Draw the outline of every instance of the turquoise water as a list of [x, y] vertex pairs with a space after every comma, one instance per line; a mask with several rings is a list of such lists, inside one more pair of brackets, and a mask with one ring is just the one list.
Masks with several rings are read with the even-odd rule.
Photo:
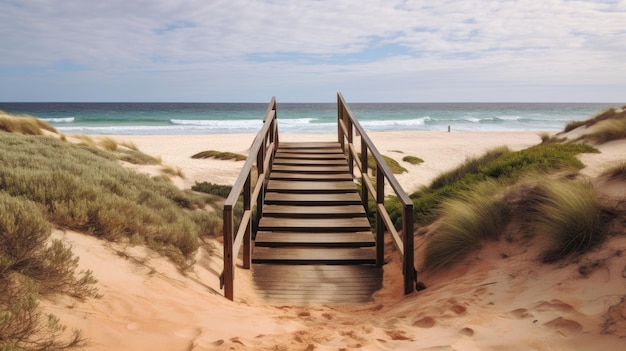
[[[260, 129], [267, 104], [263, 103], [0, 103], [0, 109], [12, 113], [27, 113], [46, 121], [63, 133], [74, 134], [112, 134], [127, 135], [255, 133]], [[620, 107], [622, 104], [600, 103], [384, 103], [351, 103], [350, 108], [361, 124], [368, 131], [424, 130], [445, 131], [449, 127], [456, 131], [559, 131], [570, 121], [587, 119], [610, 107]], [[281, 133], [336, 133], [336, 105], [331, 103], [278, 103], [279, 129]]]

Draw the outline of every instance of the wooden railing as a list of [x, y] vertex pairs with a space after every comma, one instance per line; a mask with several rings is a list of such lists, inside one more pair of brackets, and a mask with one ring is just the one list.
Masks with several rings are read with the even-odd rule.
[[[264, 118], [262, 127], [254, 140], [248, 157], [224, 205], [223, 221], [224, 251], [224, 267], [220, 279], [220, 287], [224, 289], [224, 296], [233, 301], [234, 295], [235, 263], [238, 257], [243, 243], [243, 268], [250, 269], [252, 249], [252, 230], [253, 223], [257, 223], [262, 214], [267, 174], [279, 142], [277, 122], [276, 100], [273, 96], [268, 106]], [[234, 208], [242, 194], [243, 196], [243, 212], [236, 233], [234, 231]], [[258, 176], [254, 182], [254, 170], [255, 166]], [[256, 203], [256, 213], [253, 209], [253, 203]]]
[[[396, 247], [400, 253], [403, 260], [404, 290], [405, 294], [413, 292], [417, 278], [417, 272], [414, 267], [414, 249], [413, 232], [414, 228], [413, 211], [413, 203], [401, 186], [365, 131], [354, 116], [340, 92], [337, 96], [338, 104], [338, 138], [342, 148], [347, 155], [350, 170], [354, 176], [354, 165], [356, 165], [361, 176], [362, 188], [361, 198], [366, 209], [368, 208], [368, 192], [376, 203], [376, 233], [377, 265], [382, 266], [384, 262], [384, 234], [386, 230], [391, 234]], [[396, 229], [385, 207], [385, 178], [397, 197], [402, 206], [402, 236]], [[370, 153], [376, 162], [376, 168], [375, 187], [368, 173], [368, 157]], [[355, 135], [360, 138], [360, 147], [355, 146]]]

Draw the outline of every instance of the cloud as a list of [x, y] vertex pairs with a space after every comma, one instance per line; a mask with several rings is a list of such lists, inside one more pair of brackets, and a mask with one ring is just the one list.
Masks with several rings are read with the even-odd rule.
[[[515, 0], [503, 1], [333, 0], [302, 1], [274, 0], [152, 1], [144, 0], [128, 1], [112, 0], [103, 2], [71, 0], [43, 1], [0, 1], [0, 77], [11, 78], [12, 84], [45, 83], [56, 89], [55, 78], [69, 81], [65, 100], [81, 92], [80, 85], [95, 83], [98, 96], [81, 94], [86, 99], [114, 99], [122, 93], [141, 99], [156, 99], [171, 94], [172, 99], [250, 99], [266, 93], [268, 86], [281, 91], [300, 91], [298, 98], [315, 89], [330, 89], [329, 97], [340, 87], [356, 90], [372, 89], [384, 100], [394, 99], [390, 87], [402, 87], [408, 98], [427, 84], [463, 94], [463, 88], [484, 91], [483, 100], [506, 85], [519, 92], [541, 86], [578, 86], [581, 91], [589, 84], [620, 85], [626, 80], [626, 6], [624, 1], [555, 1]], [[0, 90], [1, 96], [19, 98], [7, 90]], [[174, 93], [170, 86], [190, 85]], [[123, 90], [125, 84], [135, 90]]]

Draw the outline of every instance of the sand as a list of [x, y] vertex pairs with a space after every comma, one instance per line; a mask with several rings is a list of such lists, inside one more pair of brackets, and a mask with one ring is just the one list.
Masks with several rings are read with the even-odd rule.
[[[403, 296], [399, 258], [388, 248], [383, 287], [371, 303], [352, 305], [269, 305], [255, 294], [249, 272], [238, 268], [235, 286], [235, 303], [222, 298], [217, 276], [221, 270], [221, 247], [217, 241], [209, 242], [199, 251], [192, 271], [182, 274], [165, 259], [142, 248], [108, 243], [79, 233], [55, 231], [53, 236], [65, 239], [80, 258], [80, 268], [93, 270], [102, 298], [81, 301], [66, 297], [43, 301], [46, 312], [57, 314], [68, 327], [81, 329], [90, 342], [86, 350], [558, 350], [621, 349], [626, 341], [626, 238], [617, 236], [579, 261], [553, 265], [539, 264], [539, 243], [521, 245], [502, 242], [486, 245], [464, 262], [443, 273], [420, 276], [429, 288]], [[370, 134], [380, 152], [401, 161], [402, 157], [410, 155], [425, 159], [422, 165], [401, 164], [410, 172], [397, 178], [408, 193], [428, 183], [437, 175], [456, 166], [468, 157], [479, 156], [487, 150], [504, 145], [516, 151], [540, 143], [539, 133], [388, 132]], [[164, 164], [182, 169], [184, 177], [173, 180], [182, 188], [188, 188], [198, 180], [232, 185], [243, 162], [190, 159], [191, 154], [207, 150], [231, 151], [246, 154], [254, 135], [229, 134], [200, 136], [112, 136], [116, 140], [133, 142], [142, 151], [161, 158]], [[581, 157], [588, 166], [584, 173], [592, 177], [623, 157], [626, 143], [607, 143], [606, 152]], [[334, 140], [332, 136], [312, 135], [281, 135], [281, 141]], [[138, 172], [155, 172], [146, 167]]]

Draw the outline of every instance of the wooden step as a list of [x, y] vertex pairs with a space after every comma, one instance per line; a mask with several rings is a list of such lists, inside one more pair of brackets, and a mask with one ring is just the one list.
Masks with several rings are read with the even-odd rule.
[[281, 158], [277, 158], [273, 160], [273, 165], [282, 165], [313, 166], [317, 165], [324, 166], [340, 166], [347, 165], [347, 161], [344, 159], [303, 159]]
[[317, 232], [338, 232], [361, 231], [366, 231], [370, 230], [370, 224], [366, 217], [340, 218], [289, 218], [267, 217], [262, 217], [258, 226], [258, 230], [265, 231], [280, 231]]
[[295, 165], [286, 165], [276, 164], [272, 166], [272, 172], [291, 172], [315, 174], [319, 174], [324, 173], [328, 174], [337, 173], [348, 173], [349, 171], [347, 164], [343, 165], [303, 165], [299, 166]]
[[334, 264], [338, 265], [347, 264], [376, 264], [376, 251], [374, 247], [360, 248], [329, 248], [325, 249], [315, 248], [282, 248], [256, 247], [253, 254], [252, 261], [254, 263], [302, 264]]
[[356, 184], [352, 181], [319, 182], [317, 181], [293, 181], [271, 180], [268, 183], [267, 191], [298, 193], [312, 193], [316, 192], [321, 193], [334, 193], [357, 192]]
[[328, 218], [345, 217], [354, 217], [365, 216], [366, 214], [365, 210], [362, 205], [318, 206], [298, 206], [276, 205], [265, 205], [263, 208], [263, 216], [274, 217], [295, 217], [299, 218], [314, 217], [324, 217]]
[[288, 152], [278, 151], [275, 155], [275, 159], [299, 159], [322, 160], [334, 160], [338, 159], [345, 160], [345, 157], [343, 153], [313, 153], [307, 152], [303, 153], [299, 152]]
[[357, 192], [326, 194], [295, 194], [287, 193], [267, 192], [265, 198], [265, 204], [274, 205], [294, 205], [311, 206], [358, 205], [362, 204], [361, 199]]
[[353, 178], [350, 174], [346, 173], [341, 173], [337, 174], [331, 173], [313, 173], [285, 172], [281, 172], [274, 170], [270, 173], [270, 179], [279, 180], [295, 180], [293, 181], [302, 180], [306, 181], [309, 180], [313, 180], [322, 182], [329, 181], [348, 180], [352, 180]]
[[370, 247], [375, 245], [375, 240], [373, 234], [367, 231], [342, 233], [338, 232], [330, 233], [308, 232], [276, 232], [260, 231], [256, 233], [255, 243], [255, 247], [274, 247], [297, 246], [341, 247]]
[[253, 281], [260, 297], [271, 303], [283, 304], [287, 301], [293, 304], [357, 304], [371, 301], [373, 294], [382, 287], [382, 268], [371, 265], [301, 265], [255, 264], [252, 268]]
[[337, 142], [280, 142], [279, 146], [279, 150], [286, 149], [321, 149], [336, 148], [340, 148], [340, 144]]

